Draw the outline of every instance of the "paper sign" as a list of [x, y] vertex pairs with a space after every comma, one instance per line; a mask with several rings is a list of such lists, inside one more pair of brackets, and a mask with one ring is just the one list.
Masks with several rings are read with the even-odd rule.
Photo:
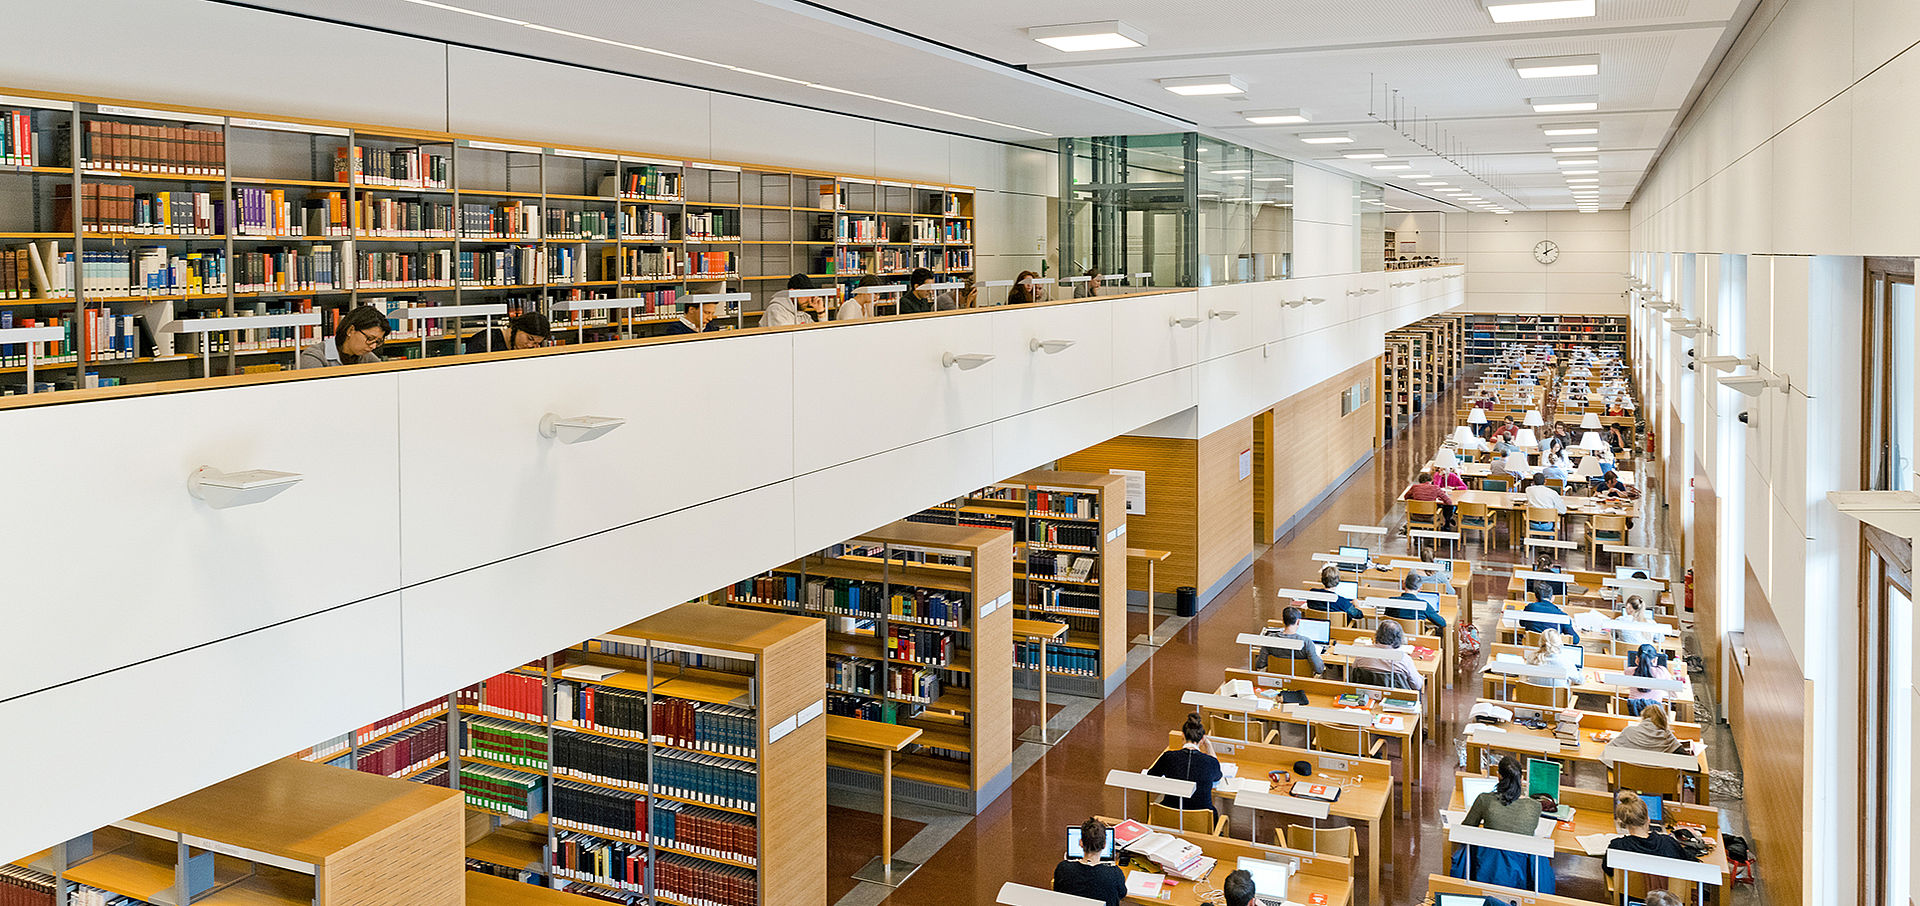
[[1110, 469], [1110, 474], [1119, 475], [1125, 478], [1126, 495], [1125, 512], [1130, 515], [1145, 514], [1146, 490], [1146, 472], [1139, 470]]
[[1252, 450], [1249, 448], [1242, 451], [1239, 455], [1239, 479], [1244, 480], [1250, 477], [1252, 469]]

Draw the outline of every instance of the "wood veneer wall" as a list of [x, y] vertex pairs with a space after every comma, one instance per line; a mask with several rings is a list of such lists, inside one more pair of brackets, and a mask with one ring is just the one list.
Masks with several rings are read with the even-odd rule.
[[1794, 904], [1803, 902], [1805, 859], [1804, 837], [1809, 833], [1805, 787], [1801, 779], [1810, 762], [1806, 715], [1813, 702], [1811, 681], [1806, 680], [1753, 570], [1745, 568], [1745, 639], [1752, 660], [1745, 670], [1739, 713], [1731, 717], [1743, 769], [1748, 825], [1762, 865], [1770, 903]]
[[[1258, 539], [1262, 544], [1277, 541], [1277, 532], [1374, 447], [1376, 433], [1378, 359], [1351, 368], [1275, 405], [1270, 419], [1263, 419], [1267, 433], [1261, 440], [1272, 467], [1255, 471], [1270, 483], [1263, 500], [1256, 495], [1264, 535]], [[1373, 402], [1341, 416], [1341, 397], [1346, 390], [1359, 382], [1376, 385]]]
[[1239, 469], [1243, 452], [1250, 457], [1254, 442], [1254, 419], [1249, 417], [1204, 437], [1198, 443], [1197, 483], [1198, 493], [1197, 533], [1198, 549], [1198, 581], [1194, 585], [1202, 594], [1254, 554], [1253, 521], [1254, 483], [1251, 472], [1243, 478]]
[[[1704, 465], [1696, 458], [1694, 465], [1694, 538], [1690, 565], [1694, 570], [1695, 604], [1694, 608], [1695, 638], [1706, 666], [1710, 684], [1717, 689], [1722, 678], [1722, 645], [1717, 596], [1719, 564], [1718, 539], [1722, 528], [1718, 523], [1718, 496]], [[1679, 576], [1669, 576], [1675, 586], [1676, 606], [1684, 607], [1684, 595]]]

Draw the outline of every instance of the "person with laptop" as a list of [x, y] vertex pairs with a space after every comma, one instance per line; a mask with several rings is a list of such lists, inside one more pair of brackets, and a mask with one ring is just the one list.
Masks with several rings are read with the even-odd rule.
[[1421, 587], [1437, 587], [1443, 594], [1452, 595], [1458, 594], [1451, 582], [1453, 563], [1438, 561], [1434, 544], [1430, 542], [1421, 547], [1419, 556], [1422, 563], [1434, 564], [1440, 567], [1430, 572], [1410, 572], [1419, 578]]
[[1301, 632], [1302, 610], [1297, 606], [1286, 606], [1282, 612], [1280, 628], [1269, 627], [1261, 633], [1267, 636], [1301, 641], [1301, 648], [1297, 651], [1278, 651], [1261, 647], [1255, 657], [1254, 666], [1256, 671], [1266, 671], [1271, 659], [1297, 660], [1304, 658], [1310, 663], [1313, 675], [1318, 676], [1325, 672], [1325, 666], [1314, 640]]
[[1410, 570], [1402, 585], [1402, 593], [1389, 600], [1396, 601], [1410, 601], [1419, 603], [1419, 608], [1389, 607], [1385, 609], [1385, 615], [1398, 619], [1422, 619], [1437, 628], [1438, 633], [1444, 633], [1447, 627], [1447, 621], [1437, 612], [1437, 593], [1422, 591], [1422, 577], [1416, 572]]
[[1192, 782], [1196, 785], [1194, 795], [1184, 798], [1163, 797], [1162, 804], [1168, 807], [1184, 810], [1205, 809], [1217, 815], [1212, 794], [1213, 788], [1224, 776], [1219, 760], [1212, 753], [1206, 737], [1205, 725], [1198, 713], [1193, 713], [1188, 716], [1181, 729], [1184, 743], [1180, 749], [1164, 751], [1146, 773], [1151, 775]]
[[[1697, 858], [1690, 854], [1670, 835], [1652, 830], [1648, 804], [1634, 791], [1622, 790], [1615, 797], [1614, 818], [1619, 834], [1609, 844], [1608, 849], [1697, 862]], [[1611, 877], [1612, 867], [1606, 867], [1607, 874]]]
[[1406, 647], [1404, 633], [1397, 623], [1383, 621], [1375, 629], [1373, 651], [1367, 656], [1353, 658], [1352, 667], [1356, 673], [1372, 672], [1387, 681], [1377, 685], [1396, 686], [1422, 692], [1424, 688], [1424, 679], [1412, 658], [1410, 648]]
[[[1494, 790], [1477, 795], [1461, 822], [1463, 827], [1480, 827], [1499, 832], [1534, 836], [1541, 816], [1541, 803], [1526, 794], [1525, 773], [1518, 759], [1507, 753], [1496, 766], [1497, 780]], [[1552, 864], [1545, 859], [1488, 847], [1456, 846], [1449, 872], [1450, 876], [1461, 877], [1480, 883], [1548, 892], [1555, 890]]]
[[1053, 876], [1052, 887], [1054, 891], [1097, 900], [1108, 906], [1119, 906], [1127, 896], [1125, 874], [1114, 862], [1111, 829], [1097, 818], [1089, 817], [1079, 828], [1078, 839], [1080, 850], [1076, 857], [1064, 859], [1057, 865]]
[[[1525, 606], [1524, 612], [1556, 615], [1566, 617], [1566, 612], [1553, 601], [1555, 590], [1554, 584], [1546, 581], [1535, 581], [1529, 584], [1535, 598]], [[1527, 632], [1542, 633], [1549, 630], [1557, 630], [1575, 645], [1580, 644], [1578, 634], [1570, 624], [1561, 624], [1522, 620], [1521, 625]]]
[[[1644, 600], [1641, 595], [1632, 595], [1627, 598], [1619, 619], [1627, 622], [1647, 624], [1651, 627], [1656, 622], [1650, 608], [1645, 605]], [[1636, 648], [1651, 645], [1657, 641], [1655, 632], [1621, 629], [1616, 629], [1614, 638], [1622, 644]]]
[[1322, 569], [1320, 578], [1321, 590], [1336, 597], [1333, 602], [1307, 601], [1310, 608], [1320, 611], [1342, 613], [1353, 621], [1363, 620], [1364, 616], [1355, 604], [1351, 596], [1342, 593], [1343, 580], [1337, 567], [1330, 564]]
[[1569, 649], [1563, 643], [1564, 636], [1556, 628], [1549, 628], [1540, 633], [1540, 643], [1525, 655], [1524, 662], [1533, 666], [1556, 666], [1564, 671], [1563, 675], [1551, 677], [1525, 677], [1525, 682], [1531, 685], [1555, 687], [1568, 687], [1577, 680], [1583, 661], [1580, 649]]

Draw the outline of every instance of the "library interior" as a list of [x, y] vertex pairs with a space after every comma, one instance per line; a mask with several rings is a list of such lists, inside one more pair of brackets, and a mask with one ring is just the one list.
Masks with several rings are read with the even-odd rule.
[[0, 716], [7, 724], [0, 906], [1250, 906], [1896, 906], [1920, 901], [1913, 540], [1920, 532], [1915, 294], [1920, 171], [1894, 158], [1920, 136], [1920, 5], [1907, 0], [1325, 0], [1187, 8], [1143, 0], [975, 1], [71, 0], [6, 5], [20, 44], [0, 59], [0, 425], [11, 522], [0, 546]]

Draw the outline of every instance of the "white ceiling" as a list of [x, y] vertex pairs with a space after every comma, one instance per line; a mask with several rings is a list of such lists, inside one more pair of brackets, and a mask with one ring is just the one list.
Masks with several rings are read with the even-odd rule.
[[[958, 2], [883, 0], [704, 0], [700, 2], [444, 0], [447, 5], [576, 32], [569, 36], [405, 0], [263, 0], [263, 5], [320, 17], [988, 138], [1050, 145], [1051, 137], [1181, 131], [1190, 128], [1300, 160], [1318, 161], [1395, 187], [1387, 202], [1405, 209], [1452, 209], [1430, 191], [1327, 150], [1342, 147], [1378, 148], [1460, 188], [1518, 210], [1568, 210], [1574, 205], [1548, 144], [1597, 144], [1602, 209], [1624, 206], [1692, 91], [1757, 0], [1599, 0], [1595, 18], [1495, 25], [1475, 0], [1221, 0], [1201, 8], [1158, 0], [969, 0]], [[1026, 27], [1118, 18], [1147, 33], [1147, 46], [1123, 51], [1065, 54], [1026, 38]], [[1511, 58], [1598, 53], [1599, 76], [1522, 80], [1511, 70]], [[1181, 97], [1159, 88], [1157, 78], [1232, 73], [1248, 87], [1243, 98]], [[1239, 110], [1304, 106], [1314, 115], [1310, 126], [1251, 126]], [[1526, 98], [1598, 94], [1597, 113], [1533, 114]], [[1598, 122], [1598, 136], [1549, 140], [1538, 127], [1552, 121]], [[1355, 136], [1351, 146], [1305, 146], [1297, 132], [1346, 130]], [[1399, 127], [1384, 123], [1397, 89]], [[1434, 153], [1442, 146], [1465, 151], [1450, 162]]]

